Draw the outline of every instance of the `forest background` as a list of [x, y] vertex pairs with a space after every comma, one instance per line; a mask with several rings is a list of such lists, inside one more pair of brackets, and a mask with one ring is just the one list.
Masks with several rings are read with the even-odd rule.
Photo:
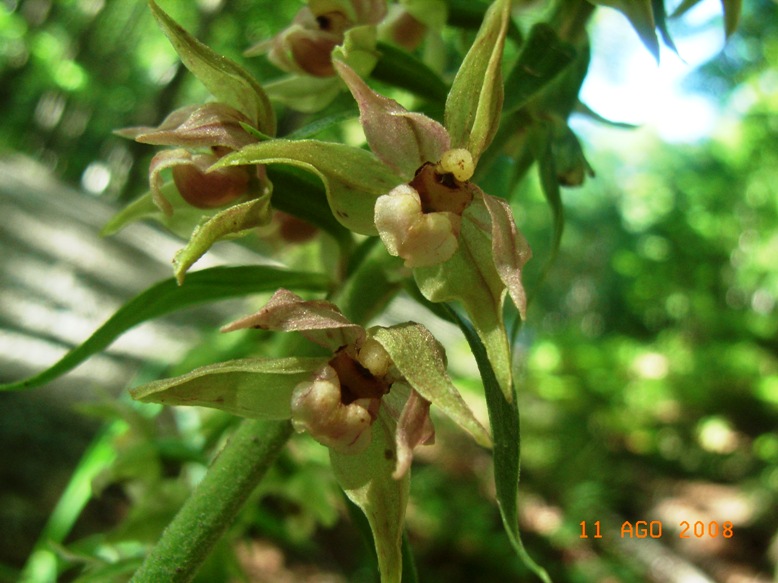
[[[594, 61], [581, 97], [604, 118], [637, 124], [632, 129], [572, 116], [595, 176], [578, 189], [564, 189], [565, 227], [559, 252], [544, 279], [541, 272], [551, 252], [552, 217], [534, 174], [524, 182], [518, 221], [535, 254], [526, 271], [527, 288], [538, 286], [519, 340], [523, 364], [519, 393], [522, 422], [521, 526], [527, 551], [558, 581], [684, 581], [685, 569], [716, 582], [768, 582], [778, 574], [778, 271], [778, 5], [772, 0], [745, 2], [739, 28], [725, 43], [719, 3], [706, 1], [670, 25], [681, 57], [694, 55], [700, 35], [717, 38], [697, 68], [682, 64], [665, 46], [657, 66], [622, 15], [600, 8], [591, 28]], [[120, 206], [145, 190], [152, 149], [112, 135], [115, 128], [157, 121], [176, 106], [204, 100], [205, 91], [181, 65], [142, 2], [86, 0], [5, 0], [0, 8], [0, 148], [4, 176], [25, 175], [24, 187], [10, 179], [1, 187], [3, 248], [0, 379], [6, 383], [47, 366], [66, 348], [81, 341], [112, 312], [104, 304], [66, 299], [74, 288], [129, 298], [154, 281], [148, 273], [129, 283], [117, 277], [111, 286], [88, 280], [78, 271], [84, 256], [56, 257], [43, 246], [27, 253], [14, 238], [15, 208], [41, 218], [32, 238], [57, 240], [58, 224], [45, 221], [46, 198], [27, 196], [26, 188], [77, 195], [85, 204]], [[0, 470], [0, 580], [17, 580], [84, 452], [105, 434], [99, 429], [131, 408], [114, 376], [88, 372], [39, 393], [0, 394], [0, 442], [5, 453]], [[438, 447], [420, 457], [414, 472], [408, 527], [422, 582], [523, 580], [529, 573], [507, 545], [491, 496], [490, 457], [441, 423]], [[239, 569], [225, 557], [238, 547], [237, 561], [260, 580], [355, 581], [368, 576], [364, 561], [340, 550], [361, 543], [347, 527], [325, 462], [303, 466], [286, 457], [263, 487], [261, 500], [242, 516], [238, 530], [206, 567], [201, 580], [225, 580]], [[222, 418], [183, 414], [164, 438], [147, 434], [142, 455], [166, 460], [152, 487], [126, 446], [143, 436], [116, 437], [97, 477], [103, 488], [84, 510], [58, 551], [73, 565], [138, 559], [121, 541], [151, 539], [177, 507], [188, 488], [179, 468], [203, 466], [206, 454], [230, 424]], [[218, 52], [243, 63], [262, 80], [279, 74], [263, 59], [245, 60], [243, 49], [281, 30], [297, 11], [297, 2], [202, 1], [186, 3], [160, 2], [182, 25]], [[123, 374], [149, 379], [165, 370], [182, 371], [232, 350], [214, 332], [226, 316], [194, 312], [162, 321], [175, 340], [164, 357], [114, 352]], [[425, 315], [445, 337], [457, 385], [475, 395], [481, 379], [457, 330]], [[680, 95], [704, 109], [700, 125], [666, 94], [659, 72], [675, 66], [685, 71]], [[621, 537], [622, 521], [662, 521], [664, 536], [657, 541]], [[693, 524], [732, 523], [735, 537], [694, 536]], [[133, 480], [159, 492], [154, 507], [140, 506]], [[629, 96], [628, 87], [636, 82], [664, 108]], [[682, 521], [692, 523], [692, 538], [679, 539]], [[68, 273], [81, 282], [71, 288], [60, 285]], [[598, 520], [604, 538], [592, 538]], [[50, 174], [52, 182], [28, 182]]]

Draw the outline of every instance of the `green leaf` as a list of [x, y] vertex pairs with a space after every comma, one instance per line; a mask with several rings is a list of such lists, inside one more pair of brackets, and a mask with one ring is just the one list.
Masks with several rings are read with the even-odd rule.
[[576, 58], [576, 49], [570, 44], [560, 39], [554, 29], [546, 23], [538, 23], [532, 28], [517, 60], [507, 77], [505, 83], [505, 93], [504, 112], [509, 113], [520, 108], [547, 85]]
[[659, 44], [655, 29], [656, 27], [652, 5], [653, 0], [589, 0], [595, 4], [615, 8], [624, 14], [638, 34], [641, 40], [645, 46], [658, 62], [659, 60]]
[[327, 290], [328, 281], [321, 274], [295, 272], [266, 266], [242, 266], [238, 267], [222, 267], [207, 269], [190, 274], [185, 286], [179, 287], [174, 279], [165, 280], [151, 287], [128, 302], [83, 343], [69, 352], [53, 366], [30, 378], [0, 386], [0, 390], [21, 390], [43, 385], [62, 375], [105, 348], [126, 331], [143, 322], [196, 304], [236, 297], [242, 297], [252, 293], [267, 292], [282, 287], [320, 291]]
[[371, 74], [372, 78], [406, 90], [426, 100], [443, 104], [448, 96], [449, 87], [438, 74], [422, 61], [412, 54], [387, 43], [379, 42], [377, 47], [381, 55]]
[[491, 447], [491, 439], [488, 433], [475, 417], [453, 384], [446, 371], [443, 349], [428, 330], [419, 324], [409, 323], [385, 328], [378, 327], [370, 330], [372, 337], [382, 345], [389, 355], [397, 368], [407, 381], [409, 385], [468, 433], [482, 446]]
[[526, 566], [530, 569], [545, 583], [552, 583], [546, 571], [529, 556], [521, 540], [518, 519], [518, 490], [520, 474], [521, 437], [518, 404], [513, 383], [510, 388], [512, 398], [506, 399], [497, 380], [486, 350], [473, 326], [463, 318], [454, 310], [446, 306], [451, 318], [460, 328], [466, 337], [479, 369], [484, 388], [494, 442], [493, 452], [495, 483], [497, 500], [504, 527], [513, 547]]
[[239, 235], [249, 229], [267, 224], [271, 220], [270, 197], [269, 193], [258, 198], [232, 206], [220, 212], [195, 229], [185, 247], [177, 252], [174, 258], [174, 272], [179, 284], [183, 284], [186, 273], [191, 266], [217, 241], [231, 235]]
[[267, 135], [275, 135], [276, 127], [275, 116], [269, 100], [260, 84], [244, 69], [236, 63], [220, 55], [193, 37], [160, 8], [154, 0], [148, 0], [152, 12], [184, 64], [218, 100], [233, 107], [244, 114], [256, 124], [257, 129]]
[[400, 583], [402, 575], [402, 555], [401, 548], [404, 520], [410, 485], [410, 472], [406, 472], [399, 480], [392, 478], [396, 461], [396, 447], [394, 441], [393, 421], [386, 418], [383, 407], [373, 427], [371, 443], [364, 452], [356, 454], [341, 454], [330, 448], [330, 458], [335, 476], [348, 498], [364, 512], [372, 531], [381, 575], [381, 583]]
[[[378, 197], [388, 192], [400, 182], [398, 178], [368, 151], [338, 143], [313, 140], [288, 140], [280, 139], [250, 145], [221, 159], [213, 168], [232, 165], [263, 164], [286, 164], [301, 168], [317, 175], [324, 183], [330, 208], [339, 222], [352, 231], [366, 235], [377, 235], [373, 217], [375, 202]], [[283, 196], [296, 196], [291, 191]]]
[[290, 357], [277, 359], [248, 358], [223, 362], [198, 368], [182, 376], [154, 381], [129, 390], [133, 398], [140, 401], [172, 405], [199, 406], [214, 408], [242, 417], [269, 420], [289, 419], [291, 415], [291, 396], [296, 385], [310, 378], [311, 374], [326, 363], [326, 358], [310, 358]]
[[445, 106], [445, 125], [451, 136], [451, 147], [468, 149], [476, 161], [491, 142], [499, 126], [504, 91], [501, 64], [507, 27], [510, 20], [510, 0], [496, 0], [488, 10], [483, 23], [470, 50], [465, 57], [455, 78]]

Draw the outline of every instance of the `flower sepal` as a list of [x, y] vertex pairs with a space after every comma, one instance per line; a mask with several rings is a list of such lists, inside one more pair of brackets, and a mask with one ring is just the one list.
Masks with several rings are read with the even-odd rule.
[[289, 357], [276, 359], [255, 358], [234, 360], [201, 367], [181, 376], [155, 381], [130, 389], [131, 396], [136, 400], [166, 405], [199, 406], [218, 409], [241, 417], [271, 420], [290, 419], [292, 395], [296, 386], [310, 377], [327, 360], [320, 358]]

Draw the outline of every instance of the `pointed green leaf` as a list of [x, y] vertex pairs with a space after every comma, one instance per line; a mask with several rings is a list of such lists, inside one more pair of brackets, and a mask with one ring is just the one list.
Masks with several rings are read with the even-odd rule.
[[520, 472], [521, 439], [518, 403], [515, 393], [515, 387], [511, 384], [511, 399], [506, 399], [497, 380], [487, 351], [471, 324], [457, 314], [455, 310], [447, 307], [449, 315], [462, 330], [476, 360], [484, 387], [488, 411], [495, 445], [493, 449], [495, 484], [498, 504], [504, 527], [513, 547], [526, 566], [530, 569], [545, 583], [551, 583], [550, 577], [528, 554], [521, 540], [518, 519], [518, 492]]
[[185, 286], [178, 286], [174, 279], [167, 279], [151, 287], [128, 302], [83, 343], [69, 352], [53, 366], [30, 378], [0, 386], [0, 390], [20, 390], [40, 386], [53, 380], [74, 368], [92, 355], [100, 352], [126, 331], [143, 322], [193, 305], [256, 293], [271, 291], [281, 287], [319, 291], [325, 291], [328, 286], [327, 280], [321, 274], [296, 272], [265, 266], [242, 266], [238, 267], [221, 267], [202, 270], [190, 274]]
[[443, 349], [428, 330], [419, 324], [408, 323], [386, 328], [377, 327], [371, 330], [372, 337], [382, 345], [412, 388], [470, 434], [482, 446], [491, 448], [491, 438], [485, 429], [475, 417], [453, 384], [446, 371]]
[[220, 212], [195, 229], [185, 247], [176, 253], [174, 260], [174, 272], [179, 284], [183, 283], [187, 270], [217, 241], [231, 235], [239, 235], [249, 229], [267, 224], [271, 220], [270, 195], [268, 194], [256, 199], [232, 206]]
[[464, 213], [457, 251], [449, 260], [435, 266], [414, 268], [414, 277], [420, 290], [426, 298], [435, 303], [457, 301], [461, 302], [471, 319], [487, 351], [491, 363], [506, 399], [511, 399], [511, 353], [503, 318], [503, 308], [506, 288], [495, 266], [495, 260], [492, 255], [491, 222], [488, 212], [483, 202], [476, 199]]
[[152, 12], [184, 64], [219, 101], [233, 107], [248, 117], [262, 133], [275, 136], [275, 116], [269, 100], [260, 84], [244, 69], [236, 63], [220, 55], [193, 37], [160, 8], [154, 0], [150, 0], [149, 4]]
[[502, 60], [505, 37], [510, 17], [510, 0], [496, 0], [488, 10], [483, 23], [455, 78], [445, 106], [445, 125], [451, 136], [451, 147], [468, 149], [476, 161], [491, 142], [498, 128], [503, 100]]
[[[398, 177], [368, 151], [338, 143], [312, 140], [288, 140], [278, 139], [248, 146], [239, 151], [224, 157], [213, 167], [254, 164], [285, 164], [295, 166], [316, 174], [324, 183], [330, 208], [338, 221], [352, 231], [367, 235], [377, 234], [373, 219], [375, 202], [379, 196], [388, 192], [400, 182]], [[296, 196], [293, 191], [282, 196]]]
[[393, 421], [387, 418], [382, 407], [378, 419], [373, 423], [372, 439], [368, 448], [360, 454], [343, 454], [330, 449], [330, 458], [335, 476], [348, 498], [364, 512], [372, 531], [381, 575], [381, 583], [400, 583], [402, 575], [402, 560], [401, 545], [404, 521], [410, 486], [410, 472], [406, 472], [401, 479], [396, 480], [392, 477], [396, 461], [396, 450], [394, 439]]
[[624, 14], [638, 34], [642, 42], [652, 55], [659, 61], [659, 44], [656, 32], [656, 24], [652, 4], [653, 0], [589, 0], [595, 4], [615, 8]]
[[200, 406], [218, 409], [242, 417], [270, 420], [290, 419], [291, 415], [291, 396], [296, 385], [306, 380], [325, 363], [327, 359], [290, 357], [277, 359], [254, 358], [234, 360], [201, 367], [181, 376], [155, 381], [129, 390], [133, 398], [140, 401], [158, 403], [165, 405]]
[[505, 95], [504, 110], [507, 114], [520, 108], [545, 87], [576, 58], [576, 49], [570, 44], [560, 39], [554, 29], [546, 23], [538, 23], [532, 28], [517, 60], [507, 77], [505, 83]]

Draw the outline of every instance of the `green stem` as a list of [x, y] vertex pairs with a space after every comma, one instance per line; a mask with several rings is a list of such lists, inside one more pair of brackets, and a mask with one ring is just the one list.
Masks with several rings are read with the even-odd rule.
[[230, 525], [245, 501], [253, 491], [288, 440], [292, 433], [290, 422], [264, 422], [248, 420], [242, 422], [220, 454], [214, 461], [205, 476], [173, 520], [164, 531], [159, 541], [130, 581], [137, 583], [150, 583], [162, 581], [173, 583], [191, 581], [213, 547]]

